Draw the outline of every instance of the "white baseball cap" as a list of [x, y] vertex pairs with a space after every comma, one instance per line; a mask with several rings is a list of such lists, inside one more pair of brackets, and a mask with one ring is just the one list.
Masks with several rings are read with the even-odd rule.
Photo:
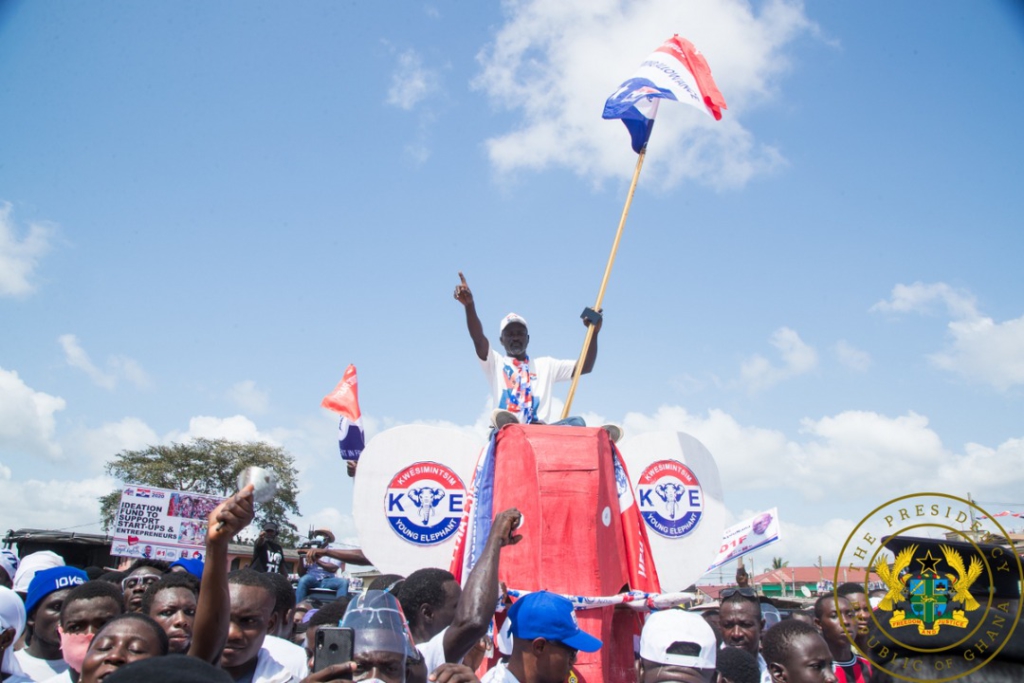
[[519, 323], [528, 328], [526, 320], [522, 317], [515, 313], [510, 313], [502, 319], [500, 326], [500, 334], [510, 324], [515, 323]]
[[677, 609], [669, 609], [664, 611], [653, 613], [648, 617], [641, 634], [640, 649], [640, 657], [657, 664], [674, 665], [702, 669], [716, 669], [717, 640], [709, 624], [698, 614]]
[[32, 580], [37, 572], [49, 568], [66, 565], [64, 559], [52, 551], [45, 550], [29, 554], [23, 557], [13, 578], [13, 591], [20, 593], [27, 593]]

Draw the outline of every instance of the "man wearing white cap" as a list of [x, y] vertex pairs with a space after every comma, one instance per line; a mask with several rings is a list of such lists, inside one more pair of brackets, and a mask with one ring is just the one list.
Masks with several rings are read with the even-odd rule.
[[650, 614], [641, 633], [639, 683], [657, 683], [670, 680], [674, 683], [709, 683], [715, 674], [717, 645], [714, 633], [705, 620], [698, 614], [675, 609]]
[[[504, 356], [491, 347], [483, 330], [482, 324], [476, 312], [473, 296], [464, 276], [459, 272], [460, 284], [456, 286], [454, 296], [465, 308], [467, 325], [478, 358], [490, 384], [496, 408], [493, 420], [498, 428], [511, 422], [532, 423], [551, 423], [553, 415], [551, 398], [554, 383], [572, 380], [578, 363], [574, 360], [561, 360], [550, 357], [531, 357], [527, 355], [529, 336], [526, 320], [515, 313], [508, 314], [500, 323], [500, 341], [505, 351]], [[591, 372], [596, 361], [598, 334], [602, 325], [602, 317], [597, 313], [593, 337], [580, 372], [585, 375]], [[571, 418], [559, 424], [583, 425], [581, 418]], [[619, 436], [609, 429], [614, 441]], [[584, 317], [584, 324], [590, 326], [591, 321]]]

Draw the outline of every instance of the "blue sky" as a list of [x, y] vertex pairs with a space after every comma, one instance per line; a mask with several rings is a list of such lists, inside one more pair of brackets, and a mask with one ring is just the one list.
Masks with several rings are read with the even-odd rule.
[[513, 309], [529, 319], [533, 353], [575, 358], [584, 337], [577, 315], [595, 299], [635, 160], [622, 125], [599, 118], [604, 100], [666, 37], [679, 32], [704, 52], [730, 108], [718, 123], [689, 108], [662, 106], [604, 305], [606, 316], [596, 371], [581, 382], [573, 412], [624, 424], [628, 435], [656, 429], [686, 430], [706, 444], [719, 463], [732, 520], [778, 505], [786, 539], [773, 550], [796, 564], [834, 557], [854, 522], [886, 498], [922, 489], [967, 495], [993, 508], [1023, 510], [1024, 300], [1022, 208], [1024, 15], [1010, 2], [902, 4], [642, 0], [575, 4], [524, 0], [502, 3], [69, 3], [6, 2], [0, 5], [0, 469], [0, 527], [96, 528], [96, 497], [113, 487], [101, 464], [121, 449], [200, 436], [270, 439], [296, 455], [303, 484], [300, 522], [330, 525], [352, 539], [351, 487], [336, 456], [334, 417], [317, 407], [350, 362], [359, 368], [361, 403], [371, 435], [391, 426], [419, 421], [484, 434], [488, 394], [451, 289], [464, 271], [493, 342], [502, 315]]

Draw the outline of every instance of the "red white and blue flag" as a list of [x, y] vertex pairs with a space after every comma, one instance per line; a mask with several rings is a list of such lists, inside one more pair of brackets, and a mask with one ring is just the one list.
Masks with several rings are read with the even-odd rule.
[[365, 439], [362, 420], [358, 402], [358, 386], [356, 370], [355, 366], [350, 364], [346, 369], [342, 379], [331, 393], [324, 397], [320, 406], [341, 414], [339, 432], [339, 447], [341, 456], [344, 460], [358, 461], [361, 453], [365, 446]]
[[702, 54], [687, 40], [676, 35], [669, 39], [645, 60], [631, 78], [626, 81], [606, 101], [603, 115], [604, 119], [621, 119], [630, 133], [633, 150], [638, 153], [645, 147], [650, 136], [660, 99], [665, 99], [687, 103], [704, 111], [719, 121], [722, 116], [722, 110], [727, 108], [724, 98], [715, 83], [708, 65]]

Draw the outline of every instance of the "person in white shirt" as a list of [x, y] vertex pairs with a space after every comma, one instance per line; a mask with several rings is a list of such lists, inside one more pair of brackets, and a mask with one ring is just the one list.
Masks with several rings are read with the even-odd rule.
[[[476, 310], [473, 295], [461, 271], [460, 284], [455, 287], [454, 298], [464, 306], [467, 326], [476, 354], [489, 381], [496, 410], [493, 419], [497, 428], [511, 422], [530, 423], [551, 423], [554, 416], [552, 408], [553, 384], [571, 380], [578, 369], [576, 360], [560, 360], [549, 357], [531, 357], [526, 353], [530, 338], [525, 319], [514, 313], [507, 315], [500, 324], [500, 341], [505, 354], [498, 353], [489, 343]], [[591, 373], [596, 361], [598, 346], [598, 336], [603, 320], [600, 313], [586, 309], [596, 322], [594, 332], [580, 374]], [[585, 426], [581, 418], [569, 418], [557, 423]], [[584, 317], [584, 323], [589, 326], [592, 318]]]

